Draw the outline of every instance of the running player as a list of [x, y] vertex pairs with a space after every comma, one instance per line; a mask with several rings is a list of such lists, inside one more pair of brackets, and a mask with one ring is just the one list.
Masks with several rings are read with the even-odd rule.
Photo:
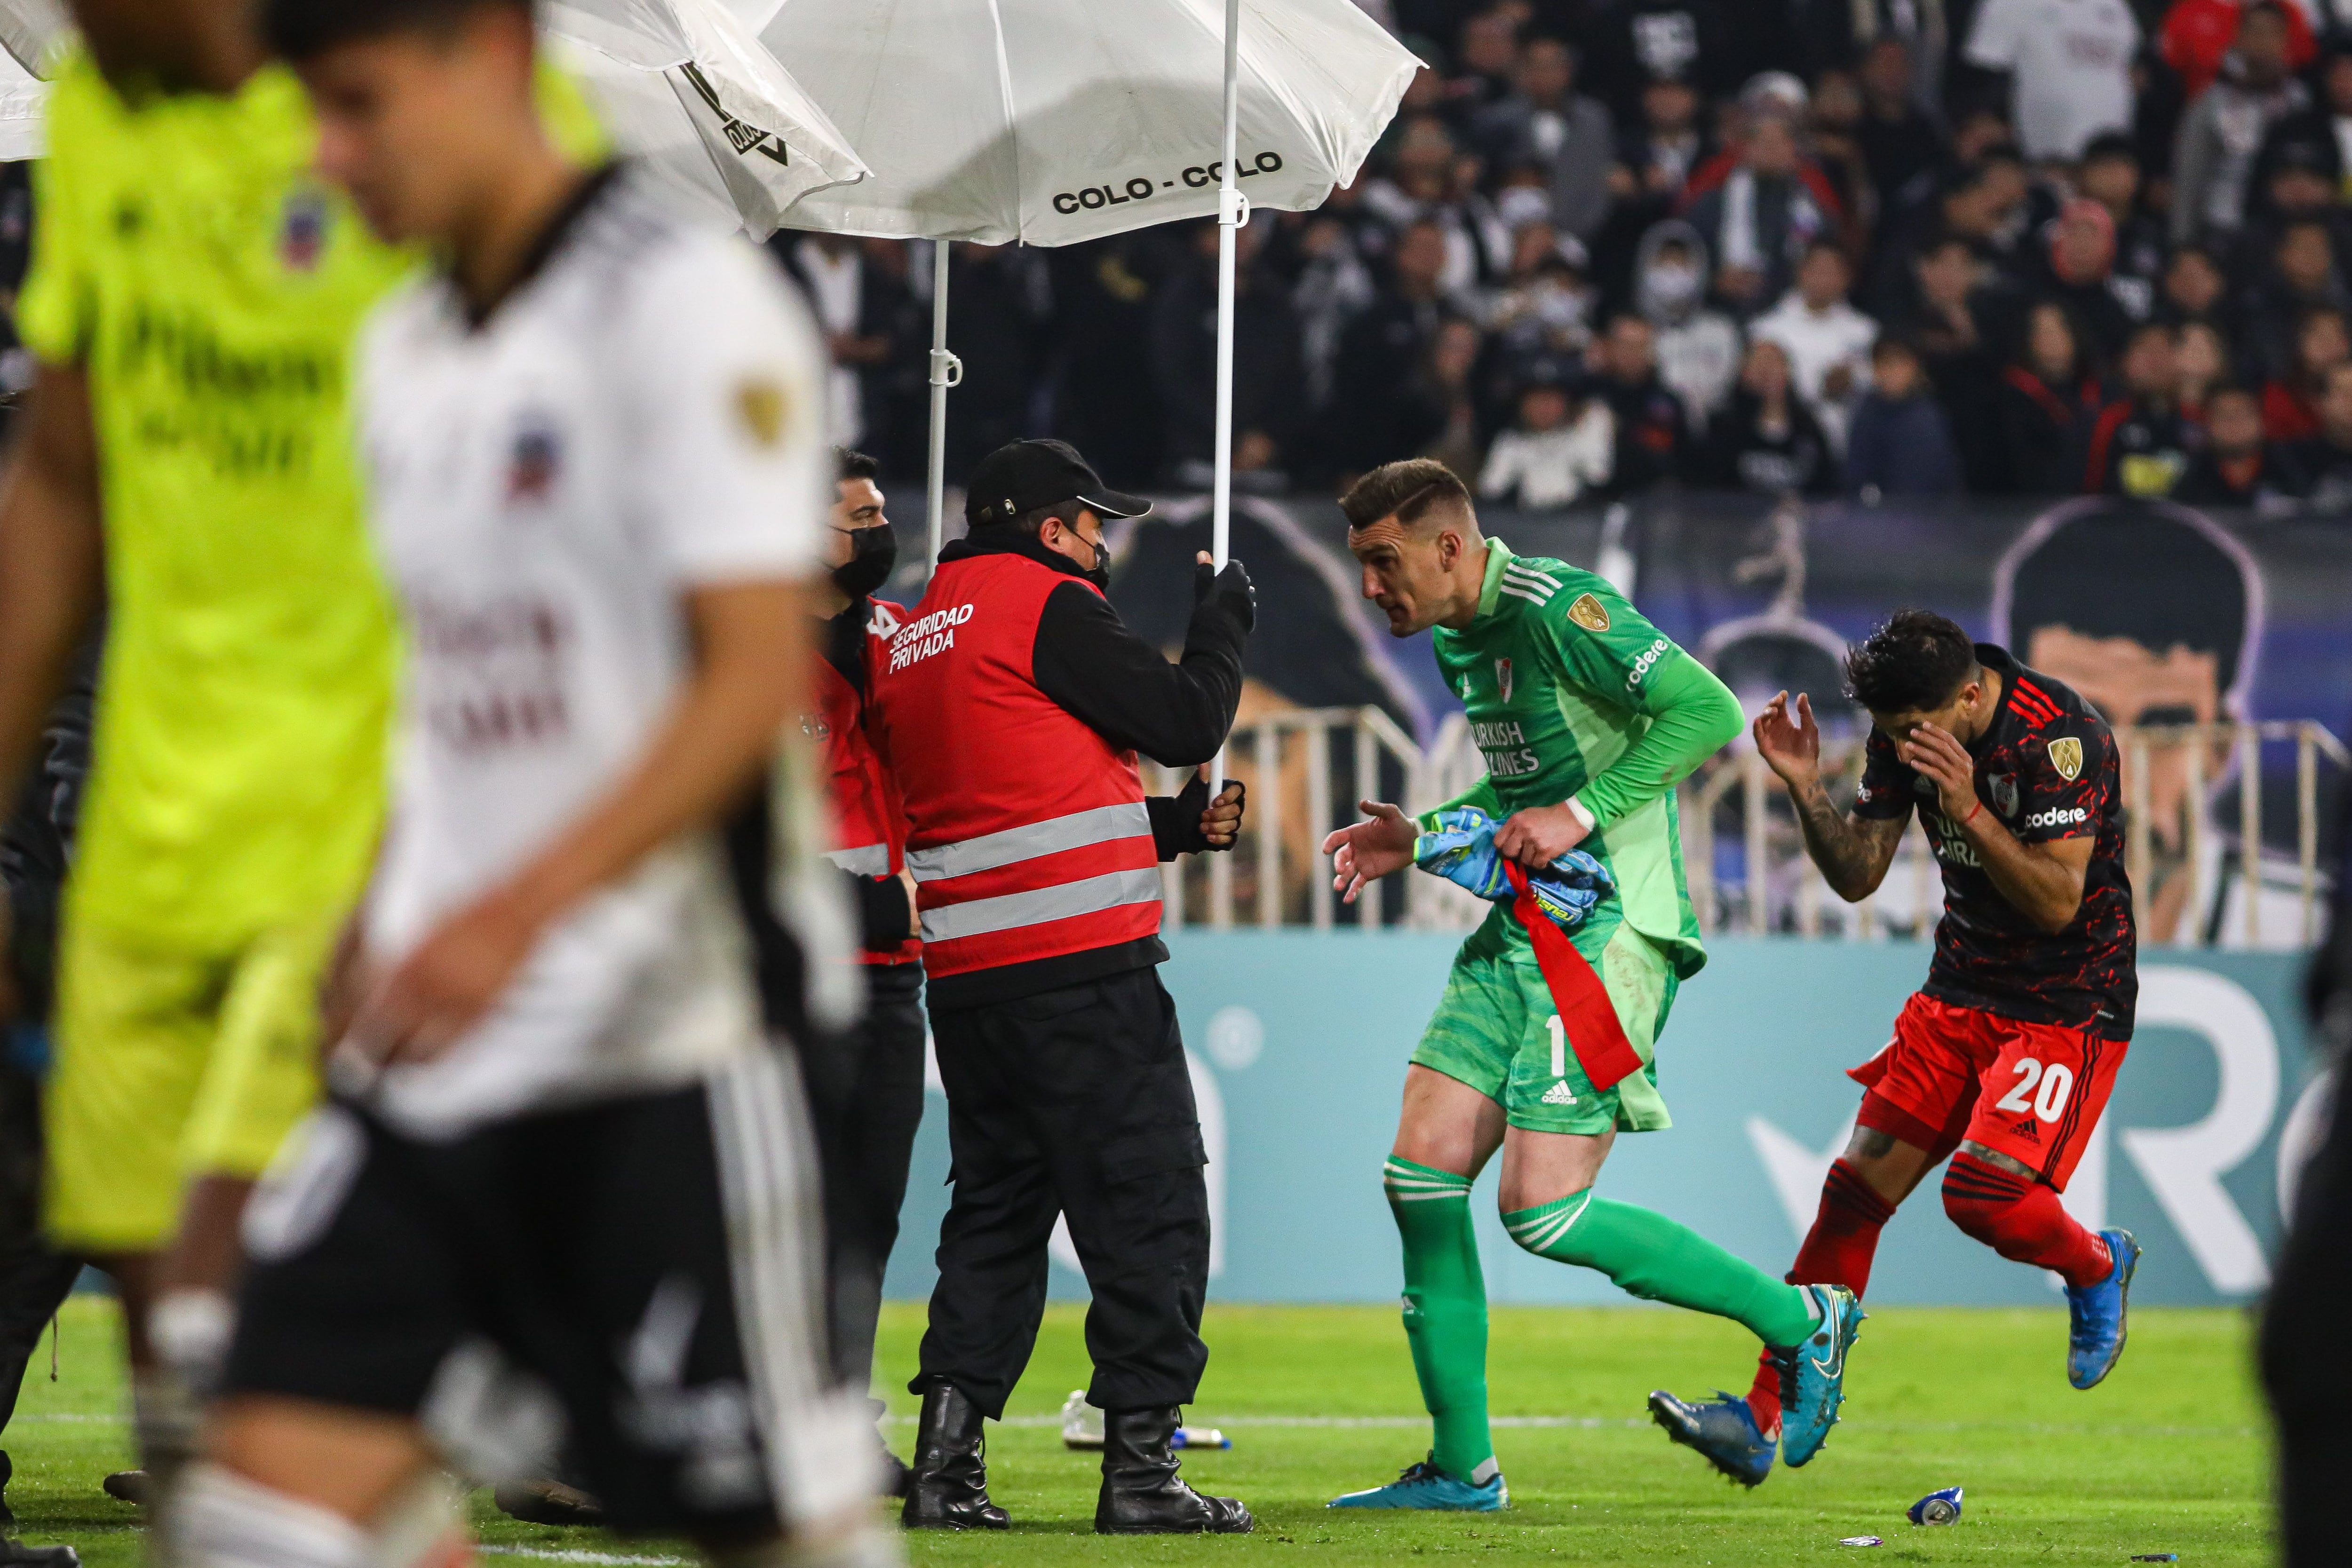
[[[1790, 1427], [1816, 1449], [1837, 1416], [1845, 1362], [1861, 1315], [1842, 1288], [1784, 1285], [1664, 1216], [1596, 1194], [1595, 1181], [1618, 1132], [1667, 1128], [1652, 1049], [1679, 986], [1706, 962], [1682, 868], [1673, 785], [1738, 733], [1738, 703], [1705, 667], [1655, 631], [1605, 580], [1550, 559], [1520, 557], [1481, 533], [1466, 489], [1441, 463], [1412, 459], [1372, 471], [1342, 501], [1364, 585], [1399, 638], [1430, 628], [1447, 684], [1461, 694], [1489, 773], [1459, 801], [1503, 820], [1494, 848], [1525, 867], [1539, 870], [1579, 848], [1605, 868], [1615, 885], [1550, 957], [1514, 911], [1500, 904], [1460, 949], [1443, 997], [1408, 1069], [1401, 1124], [1384, 1182], [1404, 1248], [1404, 1324], [1435, 1438], [1430, 1456], [1391, 1484], [1338, 1498], [1332, 1506], [1485, 1511], [1506, 1507], [1508, 1494], [1490, 1440], [1486, 1384], [1486, 1307], [1468, 1201], [1472, 1183], [1499, 1146], [1503, 1220], [1514, 1241], [1536, 1255], [1602, 1271], [1631, 1293], [1731, 1318], [1755, 1332], [1790, 1388]], [[1338, 884], [1351, 901], [1370, 880], [1412, 865], [1419, 827], [1396, 806], [1362, 802], [1372, 820], [1330, 835]]]
[[[1914, 610], [1895, 616], [1847, 655], [1848, 691], [1873, 716], [1864, 776], [1851, 812], [1839, 814], [1820, 779], [1820, 736], [1807, 699], [1777, 695], [1753, 726], [1759, 751], [1789, 788], [1811, 856], [1842, 898], [1859, 901], [1881, 885], [1915, 807], [1940, 862], [1946, 901], [1927, 982], [1898, 1015], [1889, 1044], [1849, 1075], [1865, 1087], [1852, 1142], [1829, 1172], [1818, 1211], [1788, 1278], [1865, 1291], [1881, 1228], [1935, 1166], [1950, 1157], [1941, 1193], [1953, 1223], [2004, 1257], [2055, 1271], [2064, 1280], [2072, 1319], [2067, 1374], [2074, 1387], [2092, 1388], [2111, 1372], [2125, 1345], [2127, 1291], [2140, 1249], [2127, 1230], [2089, 1231], [2059, 1201], [2104, 1110], [2130, 1038], [2137, 989], [2132, 897], [2126, 873], [2117, 748], [2107, 725], [2082, 696], [1937, 614]], [[1727, 1476], [1752, 1488], [1769, 1476], [1784, 1416], [1777, 1380], [1761, 1370], [1748, 1396], [1692, 1405], [1661, 1390], [1650, 1398], [1654, 1419]]]
[[[193, 1437], [194, 1399], [226, 1343], [237, 1217], [251, 1182], [316, 1096], [314, 998], [326, 951], [358, 888], [379, 831], [394, 655], [389, 610], [365, 542], [348, 451], [346, 353], [359, 319], [414, 259], [373, 241], [310, 171], [315, 132], [296, 80], [266, 62], [249, 6], [203, 0], [78, 5], [82, 46], [61, 65], [47, 103], [47, 157], [37, 167], [38, 233], [17, 324], [41, 365], [0, 523], [0, 800], [30, 757], [45, 712], [101, 597], [109, 612], [89, 802], [68, 895], [57, 1008], [58, 1058], [47, 1094], [47, 1228], [58, 1248], [91, 1258], [115, 1278], [123, 1302], [142, 1455], [167, 1472]], [[563, 100], [571, 141], [596, 140], [576, 93]]]
[[830, 476], [820, 339], [772, 265], [750, 246], [679, 226], [643, 171], [574, 163], [548, 140], [533, 106], [531, 0], [270, 0], [265, 23], [318, 107], [320, 163], [387, 240], [429, 246], [447, 267], [389, 299], [369, 326], [357, 390], [374, 533], [404, 614], [409, 652], [397, 803], [350, 961], [358, 1013], [330, 1060], [333, 1093], [257, 1194], [246, 1229], [251, 1259], [207, 1456], [187, 1479], [179, 1522], [191, 1568], [362, 1568], [394, 1555], [434, 1464], [525, 1413], [548, 1417], [614, 1525], [682, 1533], [736, 1568], [888, 1563], [898, 1553], [871, 1521], [872, 1436], [824, 1364], [817, 1199], [790, 1063], [764, 1040], [746, 938], [714, 823], [771, 761], [807, 688], [806, 620]]

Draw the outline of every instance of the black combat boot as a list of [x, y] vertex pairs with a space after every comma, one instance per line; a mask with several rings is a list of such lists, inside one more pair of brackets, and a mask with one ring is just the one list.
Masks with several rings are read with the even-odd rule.
[[966, 1396], [943, 1380], [932, 1379], [924, 1390], [915, 1456], [902, 1509], [902, 1523], [909, 1528], [1004, 1530], [1010, 1527], [1009, 1515], [987, 1498], [982, 1414]]
[[1180, 1411], [1173, 1406], [1106, 1412], [1103, 1478], [1094, 1527], [1098, 1533], [1247, 1533], [1255, 1527], [1251, 1513], [1238, 1500], [1201, 1496], [1181, 1479], [1171, 1440], [1180, 1423]]

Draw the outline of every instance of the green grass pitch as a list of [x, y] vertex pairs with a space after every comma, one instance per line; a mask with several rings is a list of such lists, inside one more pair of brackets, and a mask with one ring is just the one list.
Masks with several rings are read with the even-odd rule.
[[[1515, 1500], [1509, 1512], [1475, 1517], [1332, 1512], [1321, 1506], [1334, 1493], [1382, 1481], [1422, 1453], [1427, 1438], [1402, 1333], [1392, 1308], [1213, 1306], [1204, 1331], [1213, 1356], [1192, 1420], [1223, 1427], [1236, 1446], [1187, 1458], [1194, 1483], [1244, 1497], [1261, 1522], [1249, 1539], [1107, 1541], [1088, 1533], [1097, 1476], [1093, 1457], [1064, 1450], [1051, 1416], [1087, 1375], [1077, 1309], [1055, 1307], [1005, 1427], [991, 1431], [992, 1490], [1017, 1520], [1011, 1534], [916, 1538], [916, 1564], [1175, 1563], [1246, 1556], [1335, 1563], [1452, 1554], [1486, 1563], [1767, 1564], [1825, 1562], [1994, 1564], [2126, 1563], [2133, 1553], [2174, 1551], [2191, 1568], [2269, 1562], [2267, 1437], [2248, 1362], [2248, 1320], [2225, 1310], [2137, 1312], [2128, 1354], [2107, 1385], [2085, 1396], [2063, 1383], [2063, 1311], [1884, 1309], [1873, 1314], [1854, 1354], [1845, 1419], [1814, 1464], [1741, 1493], [1648, 1425], [1643, 1399], [1654, 1385], [1692, 1395], [1745, 1382], [1753, 1351], [1739, 1330], [1694, 1314], [1649, 1309], [1497, 1309], [1489, 1360], [1498, 1447]], [[64, 1316], [60, 1380], [49, 1382], [46, 1343], [5, 1443], [17, 1469], [10, 1493], [29, 1542], [70, 1541], [91, 1568], [137, 1568], [138, 1539], [129, 1511], [99, 1492], [100, 1475], [129, 1461], [110, 1305], [79, 1297]], [[521, 1526], [495, 1514], [483, 1492], [475, 1502], [489, 1568], [542, 1561], [666, 1565], [678, 1545]], [[908, 1450], [913, 1402], [903, 1393], [922, 1322], [919, 1306], [894, 1303], [885, 1312], [877, 1386], [891, 1402], [895, 1447]], [[1901, 1511], [1930, 1489], [1966, 1486], [1963, 1521], [1940, 1530], [1908, 1526]], [[1884, 1548], [1861, 1553], [1835, 1542], [1861, 1533], [1884, 1536]]]

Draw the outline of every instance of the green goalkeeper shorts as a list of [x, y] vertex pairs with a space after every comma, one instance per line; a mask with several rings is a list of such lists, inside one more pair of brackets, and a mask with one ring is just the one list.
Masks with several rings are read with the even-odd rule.
[[1606, 1091], [1593, 1088], [1564, 1032], [1551, 994], [1531, 951], [1522, 940], [1498, 945], [1486, 930], [1471, 937], [1457, 955], [1441, 1000], [1411, 1059], [1415, 1063], [1465, 1083], [1505, 1106], [1509, 1125], [1539, 1132], [1597, 1135], [1610, 1130], [1649, 1131], [1670, 1127], [1672, 1120], [1657, 1087], [1653, 1047], [1675, 996], [1679, 981], [1663, 949], [1622, 922], [1609, 935], [1597, 965], [1626, 1035], [1645, 1065]]

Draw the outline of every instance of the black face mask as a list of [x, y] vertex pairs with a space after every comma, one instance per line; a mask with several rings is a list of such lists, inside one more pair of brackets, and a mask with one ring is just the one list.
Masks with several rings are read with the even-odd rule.
[[898, 556], [898, 546], [894, 532], [887, 525], [845, 530], [851, 536], [853, 551], [850, 560], [833, 569], [831, 575], [835, 586], [854, 601], [871, 594], [887, 581], [894, 570]]
[[1093, 565], [1081, 570], [1080, 575], [1107, 594], [1110, 580], [1107, 542], [1090, 539], [1072, 529], [1072, 537], [1091, 548]]

